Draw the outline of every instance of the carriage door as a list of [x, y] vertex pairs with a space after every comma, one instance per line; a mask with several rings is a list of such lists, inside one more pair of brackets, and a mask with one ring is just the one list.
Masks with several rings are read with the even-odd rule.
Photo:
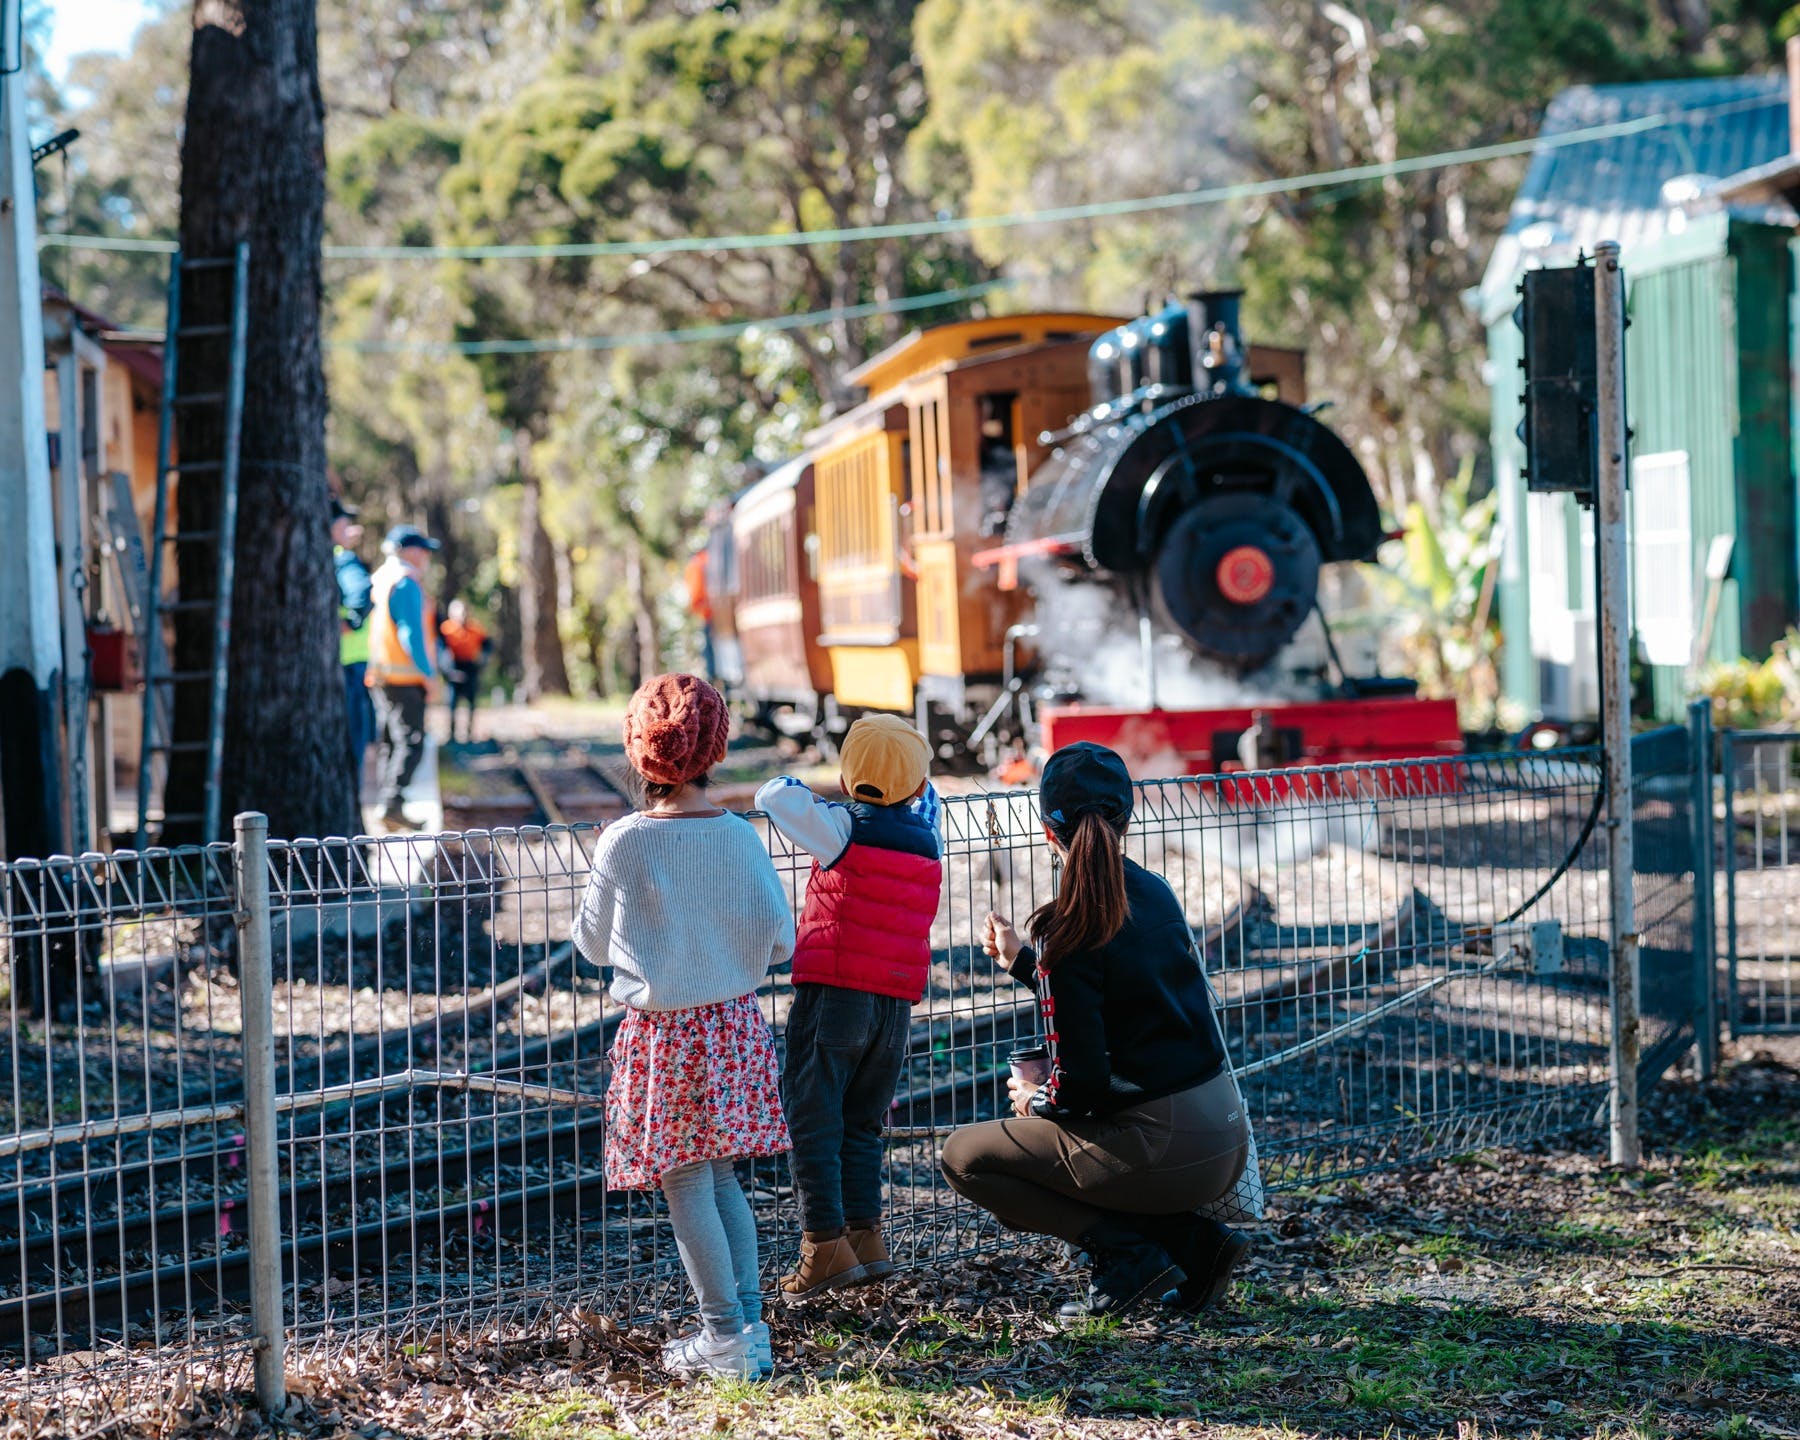
[[951, 403], [941, 380], [921, 388], [911, 403], [910, 477], [913, 499], [912, 557], [916, 571], [921, 674], [958, 677], [962, 672], [958, 572], [955, 539], [956, 524]]

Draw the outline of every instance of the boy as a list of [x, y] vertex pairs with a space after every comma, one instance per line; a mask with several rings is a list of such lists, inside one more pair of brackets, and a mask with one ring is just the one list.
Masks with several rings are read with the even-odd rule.
[[755, 803], [790, 842], [814, 857], [793, 960], [794, 1001], [787, 1020], [782, 1099], [793, 1141], [791, 1165], [804, 1225], [799, 1266], [779, 1283], [783, 1299], [791, 1304], [829, 1290], [879, 1279], [895, 1270], [880, 1237], [882, 1128], [908, 1048], [911, 1007], [924, 996], [930, 960], [930, 933], [941, 889], [940, 804], [928, 780], [930, 749], [922, 734], [897, 716], [871, 716], [855, 721], [841, 746], [841, 783], [849, 804], [819, 800], [797, 780], [781, 776], [759, 789]]

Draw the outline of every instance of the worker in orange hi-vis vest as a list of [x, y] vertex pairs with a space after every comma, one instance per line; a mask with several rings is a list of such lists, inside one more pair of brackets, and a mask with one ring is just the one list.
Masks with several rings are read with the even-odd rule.
[[449, 686], [449, 724], [446, 743], [457, 743], [457, 718], [459, 710], [468, 707], [461, 743], [472, 743], [474, 714], [478, 699], [481, 673], [492, 652], [493, 642], [488, 632], [472, 615], [467, 604], [460, 598], [448, 604], [446, 617], [439, 630], [442, 647], [441, 662], [443, 675]]
[[382, 546], [386, 558], [372, 578], [373, 607], [369, 620], [369, 656], [365, 678], [375, 705], [382, 755], [379, 824], [389, 833], [421, 828], [402, 813], [402, 794], [412, 781], [424, 752], [426, 705], [442, 693], [434, 657], [437, 623], [435, 609], [424, 587], [424, 572], [439, 544], [416, 528], [404, 525], [391, 528]]
[[691, 613], [700, 621], [702, 629], [703, 667], [708, 682], [717, 683], [716, 660], [712, 625], [713, 611], [707, 588], [707, 551], [704, 547], [687, 560], [684, 572], [684, 578]]

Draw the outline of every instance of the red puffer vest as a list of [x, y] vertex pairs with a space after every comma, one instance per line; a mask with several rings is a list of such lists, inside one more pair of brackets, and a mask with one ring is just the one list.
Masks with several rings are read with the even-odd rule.
[[930, 932], [940, 899], [941, 865], [937, 835], [929, 823], [905, 806], [883, 807], [851, 802], [852, 834], [844, 853], [829, 867], [814, 864], [798, 929], [792, 974], [795, 983], [817, 983], [901, 999], [915, 1005], [924, 995], [930, 961]]

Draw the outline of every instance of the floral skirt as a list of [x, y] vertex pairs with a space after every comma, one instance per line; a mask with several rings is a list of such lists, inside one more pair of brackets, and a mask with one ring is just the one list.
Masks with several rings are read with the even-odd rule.
[[780, 1103], [773, 1036], [752, 995], [716, 1004], [667, 1012], [627, 1010], [610, 1051], [612, 1071], [606, 1098], [605, 1168], [608, 1187], [619, 1189], [655, 1189], [668, 1171], [693, 1163], [726, 1158], [767, 1156], [787, 1151], [792, 1145]]

